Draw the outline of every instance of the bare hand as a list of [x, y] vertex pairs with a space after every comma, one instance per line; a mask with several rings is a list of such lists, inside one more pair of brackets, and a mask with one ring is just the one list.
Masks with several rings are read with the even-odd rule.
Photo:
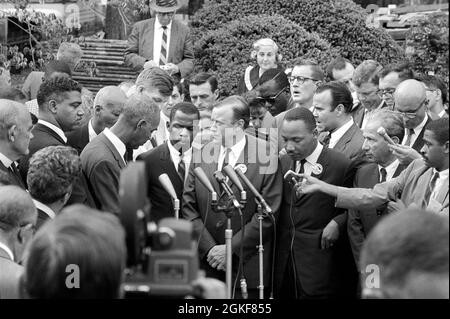
[[339, 225], [333, 220], [332, 219], [324, 229], [322, 233], [321, 244], [321, 249], [327, 249], [331, 247], [332, 247], [339, 237]]
[[145, 69], [153, 68], [154, 67], [158, 67], [158, 65], [152, 60], [150, 60], [146, 62], [145, 63], [143, 67]]
[[303, 194], [307, 194], [317, 192], [319, 191], [324, 183], [318, 179], [309, 175], [303, 174], [298, 174], [299, 177], [303, 178], [303, 179], [299, 186], [296, 190], [296, 195], [299, 196]]
[[178, 66], [172, 63], [168, 63], [161, 67], [164, 71], [165, 71], [170, 75], [171, 75], [175, 74], [179, 72], [179, 70]]
[[394, 156], [396, 156], [401, 164], [408, 165], [414, 160], [422, 157], [421, 154], [412, 148], [411, 147], [402, 145], [396, 144], [395, 145], [389, 144], [389, 148], [393, 151]]
[[226, 251], [226, 246], [224, 245], [216, 245], [211, 248], [207, 256], [207, 260], [210, 266], [213, 268], [220, 270], [225, 270], [225, 265], [226, 257], [225, 259]]

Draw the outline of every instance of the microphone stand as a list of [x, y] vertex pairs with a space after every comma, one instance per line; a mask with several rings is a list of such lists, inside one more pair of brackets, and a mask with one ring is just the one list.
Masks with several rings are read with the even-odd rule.
[[232, 294], [232, 243], [233, 231], [231, 225], [231, 218], [235, 209], [239, 210], [243, 207], [237, 200], [231, 189], [228, 185], [224, 180], [218, 180], [221, 186], [225, 192], [221, 197], [226, 196], [225, 203], [219, 205], [220, 200], [215, 204], [213, 204], [213, 208], [217, 213], [224, 212], [227, 218], [227, 227], [225, 231], [226, 257], [226, 279], [227, 293], [226, 298], [231, 300]]
[[257, 200], [257, 210], [259, 225], [259, 244], [258, 248], [259, 260], [259, 287], [258, 285], [259, 293], [259, 299], [264, 299], [264, 282], [263, 278], [264, 270], [263, 261], [264, 252], [263, 243], [262, 228], [263, 212], [261, 204]]

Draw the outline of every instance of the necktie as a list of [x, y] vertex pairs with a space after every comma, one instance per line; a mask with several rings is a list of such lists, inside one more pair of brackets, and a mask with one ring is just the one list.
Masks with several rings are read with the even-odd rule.
[[414, 130], [412, 129], [407, 129], [406, 136], [407, 134], [406, 140], [404, 145], [407, 146], [411, 146], [411, 141], [413, 133], [414, 135]]
[[22, 180], [20, 175], [14, 162], [9, 166], [9, 169], [10, 171], [17, 180], [18, 183], [22, 184]]
[[160, 57], [159, 65], [161, 66], [167, 64], [167, 26], [163, 26], [163, 31], [161, 44]]
[[306, 159], [302, 159], [302, 160], [298, 162], [297, 160], [296, 171], [296, 173], [301, 174], [305, 173], [304, 172], [304, 164], [306, 163]]
[[380, 183], [386, 182], [387, 171], [386, 170], [383, 166], [380, 170]]
[[431, 195], [436, 185], [436, 182], [439, 177], [439, 173], [437, 172], [436, 172], [431, 179], [425, 194], [424, 199], [425, 202], [428, 206], [431, 196]]
[[228, 165], [229, 165], [230, 159], [231, 148], [226, 148], [226, 151], [223, 163], [222, 168]]
[[186, 169], [184, 159], [183, 161], [183, 156], [181, 156], [180, 161], [178, 165], [178, 169], [177, 170], [182, 182], [184, 183], [185, 177], [185, 173]]
[[323, 138], [322, 143], [325, 148], [328, 148], [329, 146], [330, 141], [331, 137], [331, 133], [329, 133]]

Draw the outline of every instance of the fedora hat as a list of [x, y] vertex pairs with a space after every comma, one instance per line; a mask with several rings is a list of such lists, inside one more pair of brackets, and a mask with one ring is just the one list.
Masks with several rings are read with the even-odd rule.
[[155, 11], [158, 12], [173, 12], [180, 8], [182, 6], [181, 5], [178, 0], [152, 0], [150, 3], [150, 8]]

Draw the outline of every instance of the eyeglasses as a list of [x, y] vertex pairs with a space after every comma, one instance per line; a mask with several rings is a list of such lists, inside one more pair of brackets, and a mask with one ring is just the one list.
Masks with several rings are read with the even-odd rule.
[[284, 88], [278, 92], [275, 96], [269, 97], [264, 97], [260, 96], [256, 97], [256, 100], [259, 102], [263, 102], [261, 103], [267, 102], [272, 104], [275, 103], [276, 98], [284, 91]]
[[394, 88], [390, 88], [386, 89], [381, 89], [377, 91], [377, 94], [380, 96], [378, 97], [389, 96], [387, 95], [391, 96], [393, 95], [396, 89]]
[[289, 82], [292, 84], [294, 84], [296, 80], [299, 84], [303, 84], [308, 80], [310, 80], [316, 82], [321, 80], [319, 80], [307, 77], [299, 76], [292, 76], [292, 75], [288, 77]]
[[401, 112], [396, 110], [395, 113], [407, 118], [412, 119], [416, 117], [417, 115], [417, 110], [418, 112], [427, 101], [427, 98], [420, 103], [419, 107], [411, 112]]

